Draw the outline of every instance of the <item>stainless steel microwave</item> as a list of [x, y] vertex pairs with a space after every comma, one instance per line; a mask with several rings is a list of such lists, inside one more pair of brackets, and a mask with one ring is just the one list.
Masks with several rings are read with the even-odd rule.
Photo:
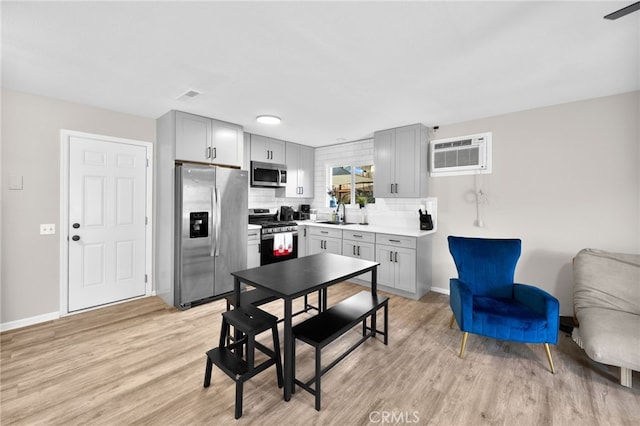
[[263, 162], [251, 161], [251, 187], [285, 187], [287, 182], [287, 166], [282, 164], [267, 163]]

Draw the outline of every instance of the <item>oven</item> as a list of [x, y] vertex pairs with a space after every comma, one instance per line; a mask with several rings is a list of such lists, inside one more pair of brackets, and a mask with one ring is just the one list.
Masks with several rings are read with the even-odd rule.
[[278, 220], [278, 212], [271, 213], [268, 209], [255, 208], [249, 210], [249, 224], [261, 225], [260, 254], [260, 262], [261, 266], [291, 259], [298, 258], [298, 230], [296, 222], [282, 220]]
[[265, 265], [296, 258], [298, 257], [298, 234], [295, 222], [293, 225], [283, 226], [278, 225], [272, 227], [263, 225], [261, 232], [261, 265]]

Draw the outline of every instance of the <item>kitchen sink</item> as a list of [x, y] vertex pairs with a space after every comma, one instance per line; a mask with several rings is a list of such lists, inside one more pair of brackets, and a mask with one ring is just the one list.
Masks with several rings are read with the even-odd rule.
[[344, 225], [354, 225], [357, 223], [349, 222], [344, 223], [342, 222], [323, 221], [320, 221], [315, 223], [323, 224], [327, 224], [339, 226]]

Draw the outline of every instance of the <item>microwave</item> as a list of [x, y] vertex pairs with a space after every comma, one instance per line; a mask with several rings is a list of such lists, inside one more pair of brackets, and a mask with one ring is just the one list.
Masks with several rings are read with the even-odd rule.
[[263, 162], [251, 161], [251, 186], [254, 187], [273, 187], [271, 188], [285, 187], [287, 182], [287, 166], [282, 164], [268, 163]]

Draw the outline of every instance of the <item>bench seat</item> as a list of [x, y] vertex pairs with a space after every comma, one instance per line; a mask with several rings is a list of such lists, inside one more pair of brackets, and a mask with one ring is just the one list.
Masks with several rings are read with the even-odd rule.
[[[382, 335], [384, 344], [388, 345], [388, 297], [377, 295], [373, 296], [369, 291], [363, 291], [344, 300], [324, 311], [300, 323], [293, 327], [294, 338], [302, 341], [314, 347], [316, 352], [315, 357], [315, 377], [305, 383], [295, 378], [295, 343], [294, 347], [294, 383], [298, 385], [315, 396], [315, 407], [319, 412], [321, 404], [321, 376], [327, 372], [370, 337], [375, 337], [377, 333]], [[362, 338], [343, 353], [336, 359], [323, 369], [321, 365], [321, 349], [340, 337], [362, 322]], [[384, 322], [382, 331], [376, 329], [376, 318], [377, 310], [384, 308]], [[370, 327], [367, 326], [367, 320], [371, 318]], [[315, 381], [315, 387], [311, 387]]]

